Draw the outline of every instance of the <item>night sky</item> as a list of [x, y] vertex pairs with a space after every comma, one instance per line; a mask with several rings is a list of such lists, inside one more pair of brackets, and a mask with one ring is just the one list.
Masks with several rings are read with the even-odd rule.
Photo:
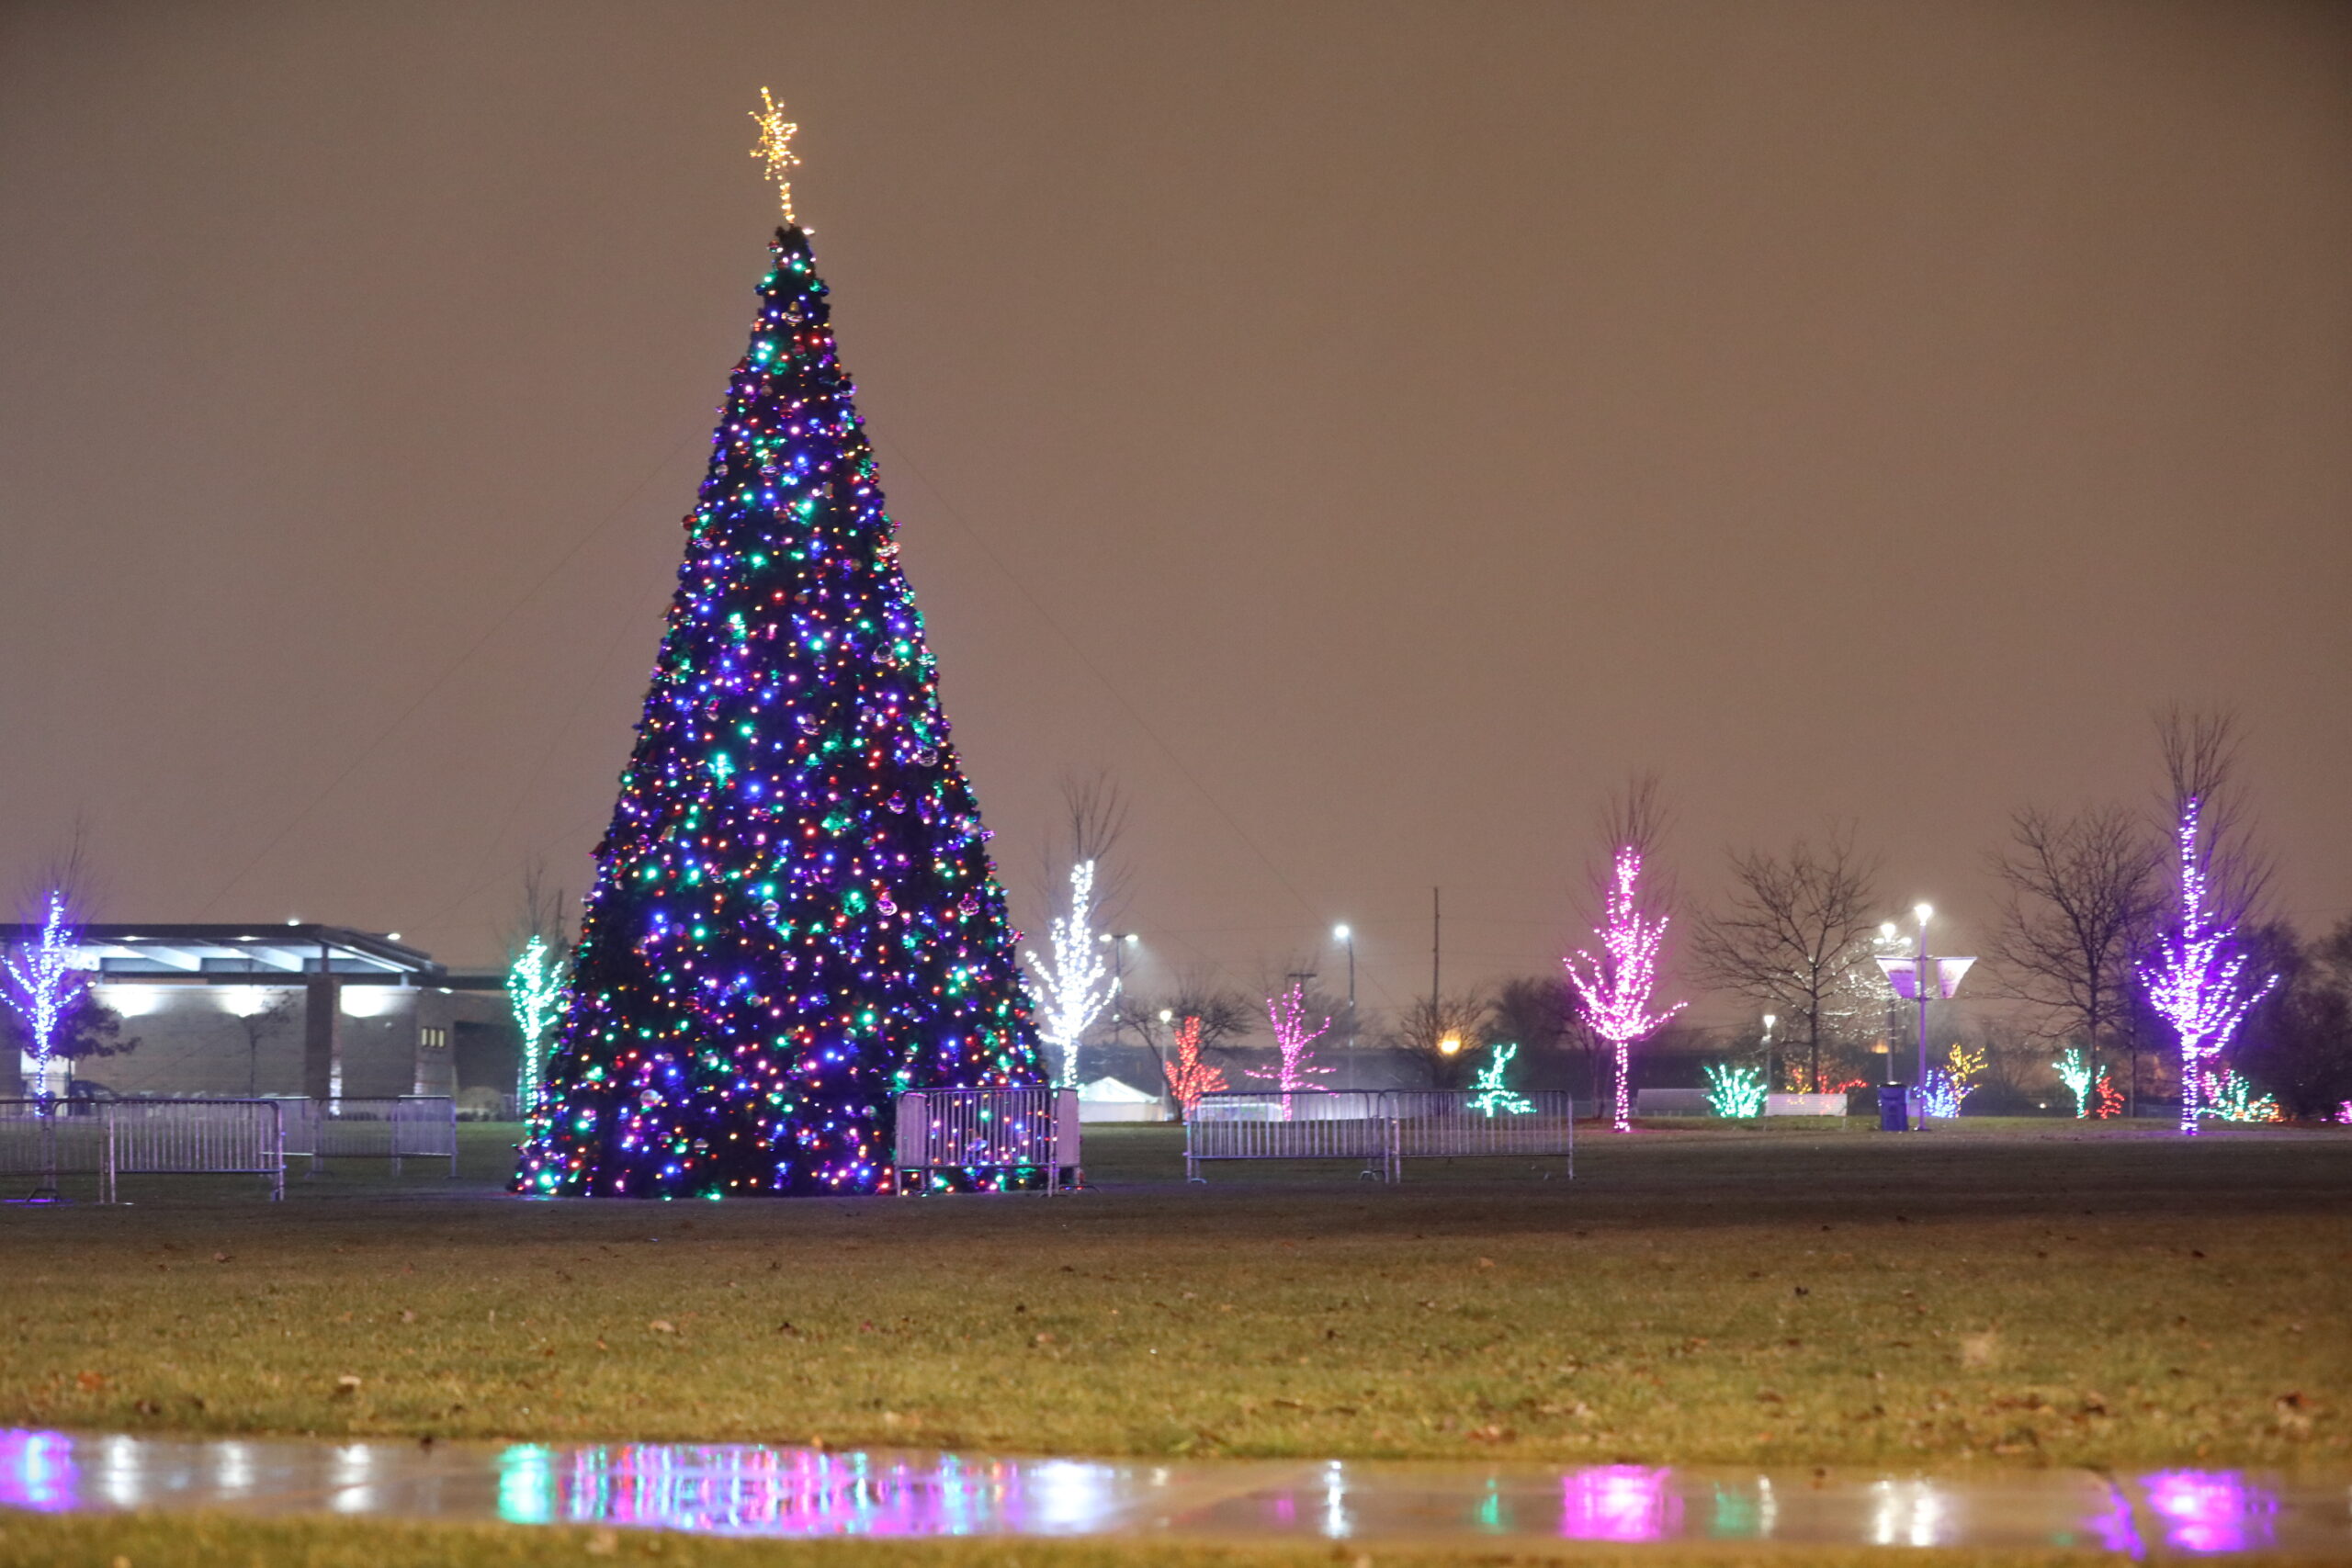
[[802, 124], [796, 199], [828, 280], [962, 749], [1022, 922], [1040, 935], [1038, 853], [1065, 773], [1107, 768], [1127, 787], [1143, 988], [1184, 964], [1249, 986], [1353, 923], [1369, 1006], [1427, 987], [1429, 887], [1445, 886], [1448, 984], [1545, 969], [1570, 942], [1601, 795], [1634, 768], [1657, 768], [1679, 812], [1668, 856], [1691, 900], [1718, 895], [1725, 845], [1779, 845], [1840, 818], [1885, 853], [1888, 913], [1932, 899], [1962, 952], [1986, 940], [1984, 855], [2018, 804], [2154, 799], [2154, 706], [2235, 704], [2281, 911], [2310, 929], [2352, 909], [2352, 7], [2214, 5], [111, 5], [63, 0], [0, 9], [0, 862], [28, 864], [85, 808], [109, 879], [106, 919], [320, 920], [397, 931], [456, 964], [492, 962], [531, 852], [579, 892], [614, 795], [727, 371], [742, 351], [775, 204], [747, 152], [763, 84]]

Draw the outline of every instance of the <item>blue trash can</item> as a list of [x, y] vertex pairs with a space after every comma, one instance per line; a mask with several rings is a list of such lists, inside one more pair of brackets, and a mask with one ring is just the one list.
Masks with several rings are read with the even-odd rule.
[[1906, 1088], [1900, 1084], [1884, 1084], [1877, 1090], [1881, 1131], [1902, 1133], [1908, 1130], [1906, 1115]]

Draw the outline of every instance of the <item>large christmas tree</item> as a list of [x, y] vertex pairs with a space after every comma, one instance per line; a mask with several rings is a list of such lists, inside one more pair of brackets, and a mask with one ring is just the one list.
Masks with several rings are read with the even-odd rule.
[[889, 1098], [898, 1088], [1028, 1084], [1044, 1080], [1015, 961], [1014, 938], [973, 794], [958, 765], [850, 382], [837, 360], [823, 285], [787, 202], [747, 355], [733, 371], [655, 671], [584, 919], [568, 1006], [521, 1153], [517, 1187], [526, 1192], [666, 1197], [888, 1190]]

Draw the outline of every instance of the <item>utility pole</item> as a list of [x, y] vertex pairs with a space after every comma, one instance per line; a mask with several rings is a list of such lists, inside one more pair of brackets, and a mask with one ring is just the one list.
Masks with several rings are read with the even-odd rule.
[[1348, 1007], [1349, 1025], [1348, 1046], [1351, 1052], [1357, 1045], [1357, 1014], [1355, 952], [1351, 928], [1343, 923], [1335, 927], [1333, 935], [1346, 946], [1348, 964]]
[[1436, 1026], [1441, 1010], [1442, 910], [1439, 887], [1432, 887], [1432, 982], [1430, 1000], [1432, 1027]]

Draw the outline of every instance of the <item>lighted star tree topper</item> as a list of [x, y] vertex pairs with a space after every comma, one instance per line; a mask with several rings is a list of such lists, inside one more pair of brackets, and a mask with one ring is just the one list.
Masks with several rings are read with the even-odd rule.
[[1625, 845], [1615, 853], [1612, 881], [1606, 894], [1603, 924], [1595, 931], [1601, 939], [1602, 953], [1599, 958], [1583, 950], [1563, 960], [1587, 1027], [1613, 1046], [1615, 1073], [1614, 1131], [1630, 1132], [1629, 1047], [1655, 1032], [1688, 1005], [1680, 1001], [1655, 1013], [1650, 1009], [1657, 977], [1657, 960], [1670, 917], [1646, 913], [1638, 899], [1643, 857], [1637, 849]]
[[[987, 832], [956, 753], [851, 381], [840, 364], [807, 233], [790, 220], [788, 193], [747, 352], [731, 374], [643, 715], [586, 908], [568, 998], [519, 1161], [517, 1187], [531, 1193], [668, 1197], [888, 1191], [890, 1097], [899, 1089], [1037, 1086], [1043, 1079], [1005, 901], [984, 848]], [[781, 180], [790, 133], [768, 101], [761, 152]]]
[[1044, 1004], [1039, 1030], [1059, 1066], [1058, 1085], [1077, 1088], [1081, 1036], [1116, 996], [1120, 985], [1102, 952], [1103, 941], [1091, 927], [1095, 863], [1090, 859], [1072, 867], [1069, 914], [1050, 920], [1049, 933], [1052, 960], [1049, 964], [1033, 951], [1024, 954], [1036, 976]]
[[2191, 796], [2183, 805], [2177, 828], [2177, 905], [2174, 920], [2138, 971], [2154, 1007], [2174, 1032], [2177, 1043], [2182, 1099], [2179, 1131], [2187, 1136], [2198, 1133], [2199, 1090], [2212, 1059], [2224, 1048], [2253, 1008], [2278, 983], [2276, 975], [2256, 980], [2247, 973], [2248, 958], [2237, 946], [2234, 924], [2210, 908], [2208, 851], [2199, 835], [2200, 801]]

